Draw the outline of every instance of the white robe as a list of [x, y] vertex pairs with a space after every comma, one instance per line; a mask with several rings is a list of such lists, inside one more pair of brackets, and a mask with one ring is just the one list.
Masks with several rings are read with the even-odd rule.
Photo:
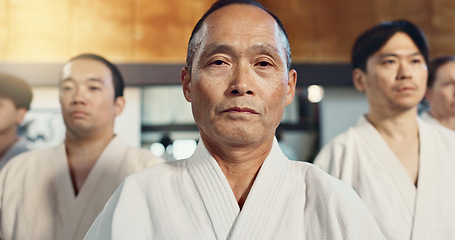
[[113, 195], [86, 235], [85, 239], [211, 239], [384, 239], [371, 215], [353, 190], [341, 182], [308, 163], [290, 161], [284, 156], [275, 139], [271, 152], [263, 164], [241, 211], [226, 178], [215, 159], [209, 153], [201, 140], [195, 152], [189, 159], [170, 163], [161, 164], [132, 175], [126, 179]]
[[433, 124], [446, 130], [453, 131], [455, 132], [455, 131], [447, 127], [442, 124], [441, 123], [438, 119], [434, 118], [429, 112], [424, 112], [421, 114], [421, 118], [425, 121], [429, 123]]
[[96, 217], [103, 208], [109, 198], [125, 177], [135, 172], [162, 161], [146, 150], [130, 147], [123, 144], [119, 137], [115, 137], [104, 150], [92, 169], [77, 196], [75, 196], [68, 165], [65, 144], [52, 148], [28, 152], [12, 159], [0, 173], [0, 239], [14, 239], [23, 240], [82, 239]]
[[365, 117], [361, 117], [356, 125], [327, 144], [316, 157], [314, 164], [353, 187], [360, 197], [370, 210], [387, 239], [407, 240], [430, 239], [455, 239], [455, 135], [448, 131], [440, 131], [430, 124], [418, 119], [420, 146], [419, 170], [418, 175], [418, 187], [416, 188], [407, 171], [372, 124], [367, 121]]
[[17, 155], [18, 155], [22, 153], [31, 150], [27, 147], [25, 139], [21, 138], [19, 138], [0, 158], [0, 170], [4, 167], [8, 161]]

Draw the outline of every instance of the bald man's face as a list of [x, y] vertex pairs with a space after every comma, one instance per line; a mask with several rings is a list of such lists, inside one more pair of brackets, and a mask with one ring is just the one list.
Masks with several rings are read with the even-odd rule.
[[279, 27], [273, 18], [260, 8], [248, 5], [233, 4], [217, 10], [208, 17], [195, 37], [200, 44], [195, 54], [191, 74], [187, 68], [182, 71], [182, 80], [185, 98], [192, 104], [193, 115], [200, 130], [202, 139], [206, 143], [214, 142], [223, 144], [240, 145], [259, 143], [273, 139], [275, 130], [282, 118], [285, 106], [292, 102], [295, 90], [296, 74], [294, 70], [287, 71], [286, 54]]

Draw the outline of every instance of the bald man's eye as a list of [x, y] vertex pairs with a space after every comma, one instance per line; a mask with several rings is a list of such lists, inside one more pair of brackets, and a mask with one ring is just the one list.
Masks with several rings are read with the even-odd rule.
[[213, 65], [218, 65], [219, 66], [225, 64], [225, 62], [221, 60], [216, 60], [211, 63]]
[[270, 63], [265, 61], [262, 61], [257, 64], [262, 67], [266, 67], [272, 65]]

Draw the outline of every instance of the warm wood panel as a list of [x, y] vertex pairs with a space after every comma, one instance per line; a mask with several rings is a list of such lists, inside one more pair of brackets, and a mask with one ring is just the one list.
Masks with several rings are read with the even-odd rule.
[[11, 1], [7, 1], [8, 8], [7, 33], [7, 39], [6, 41], [7, 47], [5, 60], [14, 61], [40, 61], [57, 60], [61, 59], [63, 55], [67, 54], [68, 30], [68, 6], [67, 1], [43, 0], [38, 1], [30, 0], [21, 0]]
[[431, 16], [431, 37], [430, 41], [432, 49], [432, 56], [455, 55], [455, 1], [451, 0], [436, 0], [432, 1]]
[[[38, 0], [0, 0], [0, 61], [31, 62], [62, 62], [73, 56], [82, 52], [93, 52], [101, 54], [116, 62], [135, 63], [184, 63], [187, 44], [193, 26], [214, 0]], [[342, 0], [259, 0], [282, 20], [289, 35], [294, 63], [318, 63], [349, 62], [351, 48], [354, 40], [361, 32], [379, 22], [397, 19], [409, 19], [423, 29], [431, 43], [432, 56], [450, 54], [455, 54], [455, 13], [455, 2], [451, 0]]]
[[313, 40], [315, 43], [315, 53], [313, 56], [314, 62], [348, 62], [350, 58], [350, 54], [353, 42], [357, 36], [367, 28], [375, 24], [374, 1], [348, 0], [344, 1], [328, 0], [316, 1], [314, 9], [315, 13], [315, 37]]
[[288, 34], [292, 52], [292, 58], [294, 62], [308, 62], [312, 61], [314, 54], [314, 50], [317, 43], [313, 41], [315, 37], [315, 28], [314, 13], [313, 9], [316, 1], [287, 0], [286, 2], [273, 0], [262, 0], [263, 5], [269, 9], [280, 18]]
[[84, 52], [93, 52], [101, 54], [114, 61], [122, 61], [131, 59], [132, 55], [132, 49], [131, 40], [133, 33], [133, 16], [132, 7], [135, 1], [131, 0], [71, 0], [69, 23], [70, 33], [70, 37], [69, 51], [71, 56]]
[[135, 22], [135, 31], [133, 35], [134, 39], [135, 51], [134, 60], [141, 62], [185, 62], [187, 44], [192, 30], [200, 16], [210, 5], [212, 1], [204, 0], [197, 1], [191, 0], [156, 0], [151, 5], [149, 0], [138, 0], [135, 12], [136, 17]]
[[6, 58], [6, 54], [5, 53], [7, 50], [7, 34], [8, 32], [7, 27], [8, 15], [7, 17], [8, 12], [7, 1], [5, 0], [0, 0], [0, 59], [4, 59]]

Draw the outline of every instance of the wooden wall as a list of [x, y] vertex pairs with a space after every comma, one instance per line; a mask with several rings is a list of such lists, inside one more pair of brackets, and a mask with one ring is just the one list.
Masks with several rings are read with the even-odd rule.
[[[198, 19], [213, 1], [209, 0], [0, 0], [0, 62], [37, 62], [41, 63], [64, 62], [70, 57], [83, 52], [94, 52], [99, 53], [116, 62], [133, 63], [183, 63], [185, 59], [187, 42], [193, 27]], [[455, 54], [455, 1], [450, 0], [281, 0], [262, 0], [261, 2], [281, 18], [289, 34], [294, 62], [301, 63], [339, 63], [348, 62], [352, 43], [358, 34], [367, 28], [381, 21], [403, 18], [411, 20], [421, 27], [427, 35], [431, 46], [432, 56], [447, 54]]]

